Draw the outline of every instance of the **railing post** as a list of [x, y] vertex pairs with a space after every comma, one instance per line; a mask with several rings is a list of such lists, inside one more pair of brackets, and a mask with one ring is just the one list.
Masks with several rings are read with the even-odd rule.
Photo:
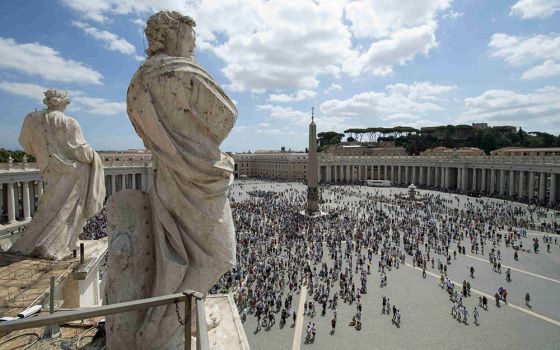
[[85, 259], [84, 253], [85, 255], [85, 250], [84, 243], [80, 243], [80, 264], [83, 264], [84, 262], [84, 257]]
[[[51, 275], [50, 279], [50, 283], [49, 304], [49, 313], [50, 315], [54, 314], [54, 304], [55, 282], [55, 277]], [[53, 338], [58, 336], [60, 332], [60, 329], [58, 324], [52, 324], [46, 327], [44, 338]]]
[[208, 335], [205, 312], [204, 300], [201, 295], [201, 298], [197, 297], [196, 302], [197, 331], [197, 350], [210, 350], [209, 344]]
[[192, 301], [191, 294], [187, 291], [186, 290], [183, 294], [185, 295], [185, 309], [184, 332], [184, 350], [191, 350], [191, 313]]
[[190, 290], [187, 290], [182, 293], [186, 296], [185, 303], [185, 350], [191, 350], [191, 315], [192, 299], [195, 298], [196, 320], [196, 350], [209, 350], [209, 344], [204, 302], [204, 295], [198, 292]]

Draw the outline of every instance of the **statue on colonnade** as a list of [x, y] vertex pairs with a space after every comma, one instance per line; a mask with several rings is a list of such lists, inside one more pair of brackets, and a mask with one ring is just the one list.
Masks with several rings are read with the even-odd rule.
[[19, 141], [25, 152], [34, 155], [45, 185], [45, 190], [30, 224], [10, 250], [15, 253], [49, 259], [59, 260], [69, 256], [74, 249], [79, 236], [86, 221], [102, 209], [105, 196], [104, 173], [101, 157], [84, 140], [80, 126], [76, 120], [63, 114], [70, 101], [65, 92], [58, 89], [50, 89], [44, 92], [47, 109], [26, 115], [19, 137]]

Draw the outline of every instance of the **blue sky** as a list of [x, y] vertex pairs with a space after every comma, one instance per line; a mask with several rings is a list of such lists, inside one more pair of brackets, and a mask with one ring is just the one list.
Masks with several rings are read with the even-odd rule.
[[545, 131], [559, 135], [560, 128], [560, 0], [412, 0], [408, 1], [380, 0], [207, 0], [197, 1], [175, 0], [20, 0], [0, 2], [0, 102], [3, 107], [0, 116], [0, 147], [19, 149], [17, 138], [23, 119], [28, 112], [42, 108], [42, 91], [52, 86], [69, 91], [72, 102], [66, 113], [80, 121], [86, 140], [98, 150], [143, 148], [126, 115], [126, 92], [130, 79], [143, 60], [146, 43], [143, 34], [143, 25], [149, 16], [160, 9], [174, 9], [193, 16], [197, 22], [197, 60], [224, 88], [237, 105], [239, 113], [237, 124], [221, 147], [226, 151], [290, 148], [300, 150], [305, 147], [311, 106], [315, 107], [319, 131], [342, 130], [352, 127], [408, 125], [416, 127], [445, 124], [487, 122], [491, 125], [515, 125], [527, 131]]

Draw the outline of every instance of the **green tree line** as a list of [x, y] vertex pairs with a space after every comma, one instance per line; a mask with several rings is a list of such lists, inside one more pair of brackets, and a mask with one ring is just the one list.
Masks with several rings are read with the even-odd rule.
[[494, 150], [506, 147], [560, 147], [560, 136], [553, 135], [545, 132], [526, 132], [520, 128], [516, 131], [506, 126], [500, 126], [485, 128], [475, 128], [469, 125], [447, 125], [445, 126], [428, 127], [421, 130], [406, 126], [399, 126], [388, 128], [379, 127], [373, 128], [356, 128], [348, 129], [341, 133], [331, 131], [319, 133], [318, 137], [319, 149], [321, 150], [330, 145], [340, 144], [345, 136], [348, 142], [356, 141], [363, 142], [395, 141], [396, 146], [403, 146], [408, 154], [418, 154], [424, 150], [440, 146], [452, 148], [471, 147], [480, 148], [488, 154]]
[[14, 159], [14, 162], [22, 162], [23, 160], [23, 156], [26, 155], [28, 159], [28, 162], [35, 162], [35, 157], [20, 150], [13, 151], [2, 148], [0, 148], [0, 163], [7, 163], [10, 156]]

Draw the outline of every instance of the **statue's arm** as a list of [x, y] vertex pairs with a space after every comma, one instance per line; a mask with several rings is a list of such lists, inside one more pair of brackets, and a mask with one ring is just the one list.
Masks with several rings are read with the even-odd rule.
[[19, 138], [19, 142], [25, 152], [32, 155], [37, 156], [33, 148], [33, 137], [32, 133], [33, 127], [32, 125], [31, 114], [28, 114], [25, 118], [20, 133]]
[[71, 149], [76, 160], [85, 163], [92, 163], [94, 159], [94, 155], [95, 151], [87, 144], [83, 137], [82, 131], [80, 126], [77, 121], [72, 118], [68, 118], [67, 127], [67, 143], [70, 148]]

